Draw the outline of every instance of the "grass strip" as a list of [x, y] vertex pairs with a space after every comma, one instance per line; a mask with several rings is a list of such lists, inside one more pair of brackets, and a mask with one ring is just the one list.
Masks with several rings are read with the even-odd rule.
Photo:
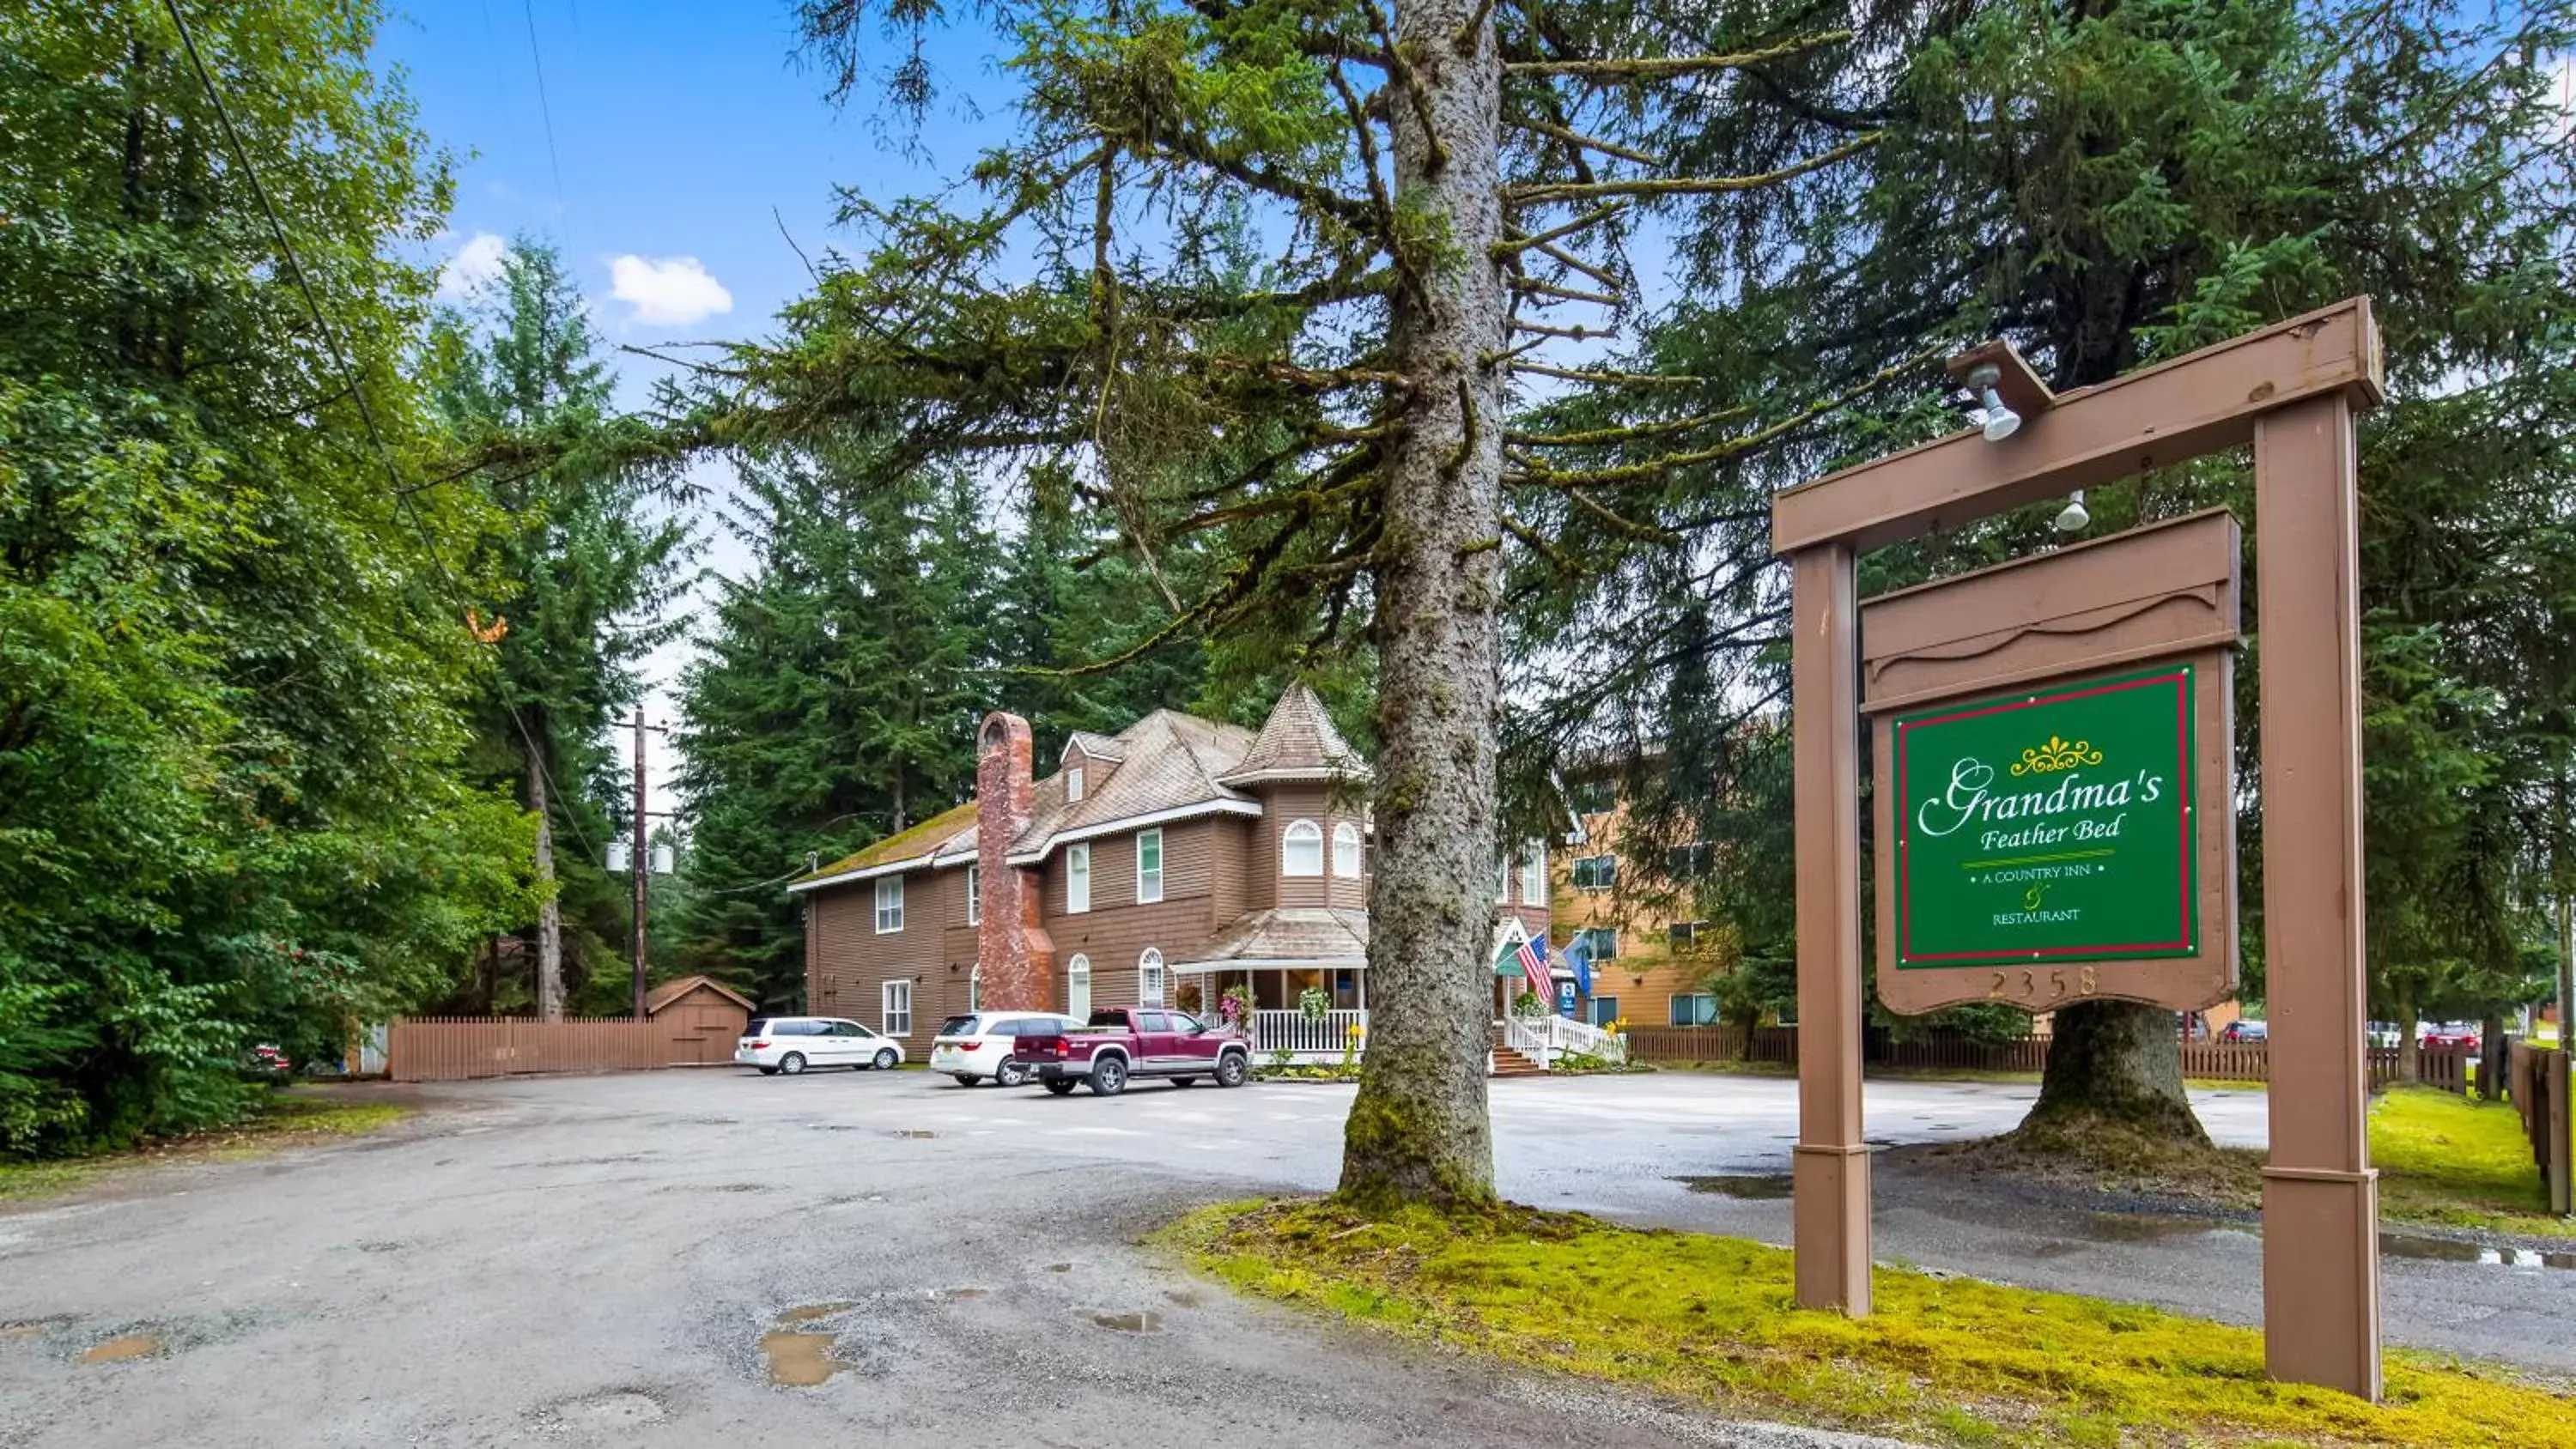
[[2117, 1303], [1883, 1268], [1874, 1275], [1878, 1312], [1862, 1320], [1793, 1308], [1790, 1253], [1744, 1240], [1623, 1227], [1509, 1205], [1464, 1221], [1421, 1212], [1373, 1221], [1324, 1200], [1254, 1201], [1204, 1208], [1158, 1235], [1200, 1270], [1238, 1289], [1425, 1341], [1697, 1400], [1723, 1414], [1890, 1434], [1955, 1446], [2308, 1445], [2502, 1446], [2557, 1449], [2576, 1443], [2576, 1399], [2569, 1390], [2499, 1368], [2408, 1353], [2389, 1354], [2383, 1405], [2265, 1378], [2260, 1332]]
[[254, 1115], [231, 1125], [201, 1133], [153, 1139], [129, 1151], [61, 1160], [0, 1159], [0, 1203], [52, 1197], [88, 1186], [109, 1174], [152, 1163], [241, 1160], [292, 1147], [369, 1134], [391, 1126], [413, 1114], [410, 1107], [388, 1103], [349, 1102], [329, 1095], [288, 1088], [265, 1097]]

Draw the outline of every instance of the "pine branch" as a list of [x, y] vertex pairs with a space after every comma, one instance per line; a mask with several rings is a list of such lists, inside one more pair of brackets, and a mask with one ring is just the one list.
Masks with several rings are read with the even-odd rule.
[[1589, 277], [1608, 289], [1620, 289], [1626, 285], [1625, 280], [1552, 244], [1544, 243], [1534, 248], [1541, 255], [1582, 275]]
[[1461, 58], [1474, 56], [1478, 38], [1482, 33], [1497, 4], [1497, 0], [1480, 0], [1476, 10], [1453, 37], [1453, 49]]
[[1676, 545], [1681, 541], [1679, 536], [1654, 525], [1631, 519], [1598, 502], [1581, 490], [1568, 490], [1566, 495], [1570, 502], [1615, 534], [1641, 541], [1666, 546]]
[[1579, 432], [1550, 434], [1518, 430], [1506, 431], [1506, 442], [1522, 446], [1563, 447], [1607, 446], [1698, 429], [1738, 418], [1751, 410], [1747, 407], [1737, 407], [1669, 421]]
[[1643, 165], [1659, 167], [1666, 163], [1650, 154], [1535, 118], [1519, 117], [1506, 119], [1507, 126], [1530, 131], [1581, 148], [1595, 151]]
[[1506, 283], [1510, 290], [1523, 294], [1616, 307], [1623, 305], [1624, 298], [1614, 293], [1594, 292], [1565, 287], [1533, 278], [1515, 278]]
[[1336, 219], [1361, 232], [1373, 218], [1368, 203], [1308, 182], [1284, 176], [1244, 160], [1221, 155], [1205, 137], [1182, 129], [1143, 137], [1124, 138], [1120, 144], [1139, 154], [1157, 154], [1202, 166], [1239, 183]]
[[1615, 81], [1661, 79], [1756, 66], [1853, 39], [1851, 30], [1835, 30], [1816, 33], [1759, 50], [1730, 54], [1640, 58], [1588, 58], [1506, 63], [1507, 74], [1538, 76], [1568, 76], [1582, 79]]
[[1845, 160], [1881, 142], [1885, 132], [1871, 132], [1817, 155], [1772, 172], [1751, 175], [1718, 177], [1641, 178], [1589, 183], [1552, 183], [1506, 188], [1507, 199], [1523, 204], [1612, 197], [1636, 198], [1734, 193], [1763, 188], [1803, 176]]
[[1342, 101], [1357, 141], [1369, 189], [1371, 204], [1375, 208], [1401, 281], [1416, 298], [1426, 295], [1421, 278], [1403, 249], [1395, 244], [1399, 231], [1392, 200], [1387, 191], [1381, 169], [1381, 157], [1372, 126], [1359, 99], [1337, 62], [1330, 67], [1327, 77]]
[[1508, 331], [1576, 340], [1610, 339], [1618, 337], [1617, 327], [1587, 328], [1580, 324], [1564, 327], [1515, 319], [1509, 322]]
[[1526, 250], [1541, 247], [1590, 228], [1614, 217], [1629, 208], [1632, 203], [1620, 201], [1599, 208], [1546, 231], [1493, 244], [1489, 249], [1491, 255], [1500, 260]]
[[1426, 161], [1429, 171], [1435, 174], [1446, 168], [1449, 157], [1434, 120], [1429, 94], [1418, 73], [1403, 54], [1385, 14], [1373, 0], [1366, 0], [1365, 11], [1385, 53], [1385, 63], [1408, 96], [1428, 147]]
[[1502, 520], [1505, 530], [1548, 563], [1559, 575], [1570, 582], [1580, 580], [1584, 573], [1568, 556], [1510, 514], [1507, 509]]
[[1711, 384], [1713, 380], [1696, 376], [1625, 372], [1602, 369], [1586, 370], [1568, 369], [1545, 364], [1515, 361], [1508, 364], [1512, 372], [1571, 380], [1629, 386], [1698, 386]]

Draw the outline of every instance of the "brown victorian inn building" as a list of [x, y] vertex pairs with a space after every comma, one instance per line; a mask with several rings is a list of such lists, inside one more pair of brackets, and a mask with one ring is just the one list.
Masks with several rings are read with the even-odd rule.
[[[1223, 991], [1243, 985], [1253, 993], [1256, 1052], [1338, 1060], [1370, 1009], [1366, 957], [1372, 852], [1367, 765], [1339, 734], [1311, 689], [1292, 684], [1257, 732], [1161, 709], [1112, 736], [1076, 731], [1040, 779], [1028, 722], [1007, 712], [989, 715], [977, 730], [977, 797], [789, 884], [808, 899], [806, 953], [808, 1010], [861, 1021], [903, 1041], [918, 1061], [944, 1018], [976, 1011], [1039, 1010], [1084, 1017], [1096, 1006], [1146, 1005], [1216, 1015]], [[1599, 1050], [1594, 1029], [1555, 1016], [1505, 1023], [1547, 924], [1548, 866], [1541, 844], [1498, 863], [1494, 937], [1486, 956], [1461, 967], [1495, 973], [1498, 1061], [1521, 1049], [1540, 1066], [1561, 1050]]]

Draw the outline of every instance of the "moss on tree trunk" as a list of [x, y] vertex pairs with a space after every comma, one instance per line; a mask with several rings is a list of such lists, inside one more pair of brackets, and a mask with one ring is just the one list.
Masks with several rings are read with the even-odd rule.
[[[1399, 243], [1403, 278], [1391, 297], [1390, 355], [1409, 383], [1398, 429], [1386, 445], [1383, 538], [1376, 552], [1379, 762], [1374, 811], [1380, 845], [1371, 891], [1370, 1032], [1359, 1094], [1347, 1122], [1340, 1197], [1366, 1211], [1418, 1204], [1446, 1211], [1484, 1207], [1494, 1198], [1485, 1063], [1490, 1044], [1491, 978], [1479, 959], [1491, 940], [1496, 822], [1495, 733], [1501, 516], [1500, 352], [1505, 335], [1505, 292], [1491, 249], [1500, 240], [1499, 125], [1501, 66], [1486, 8], [1473, 0], [1426, 0], [1397, 7], [1396, 38], [1421, 86], [1418, 103], [1390, 106], [1396, 193], [1424, 225]], [[1472, 23], [1477, 39], [1464, 48], [1452, 40]]]
[[2040, 1096], [2014, 1136], [2027, 1144], [2049, 1149], [2097, 1147], [2116, 1152], [2140, 1141], [2183, 1147], [2208, 1147], [2209, 1140], [2190, 1105], [2182, 1076], [2178, 1027], [2170, 1008], [2125, 1002], [2089, 1002], [2059, 1009], [2055, 1016]]

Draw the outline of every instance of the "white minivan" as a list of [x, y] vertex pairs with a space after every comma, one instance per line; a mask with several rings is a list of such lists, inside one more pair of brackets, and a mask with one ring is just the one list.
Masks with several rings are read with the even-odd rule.
[[752, 1019], [745, 1035], [738, 1040], [735, 1062], [756, 1067], [764, 1075], [799, 1075], [810, 1068], [845, 1066], [857, 1069], [892, 1070], [906, 1059], [903, 1044], [855, 1021], [834, 1018], [776, 1017]]
[[1033, 1079], [1035, 1069], [1020, 1059], [1017, 1050], [1019, 1034], [1050, 1035], [1080, 1028], [1083, 1023], [1057, 1012], [991, 1011], [947, 1018], [933, 1040], [929, 1069], [950, 1074], [962, 1086], [973, 1087], [986, 1078], [1001, 1086], [1014, 1087]]

